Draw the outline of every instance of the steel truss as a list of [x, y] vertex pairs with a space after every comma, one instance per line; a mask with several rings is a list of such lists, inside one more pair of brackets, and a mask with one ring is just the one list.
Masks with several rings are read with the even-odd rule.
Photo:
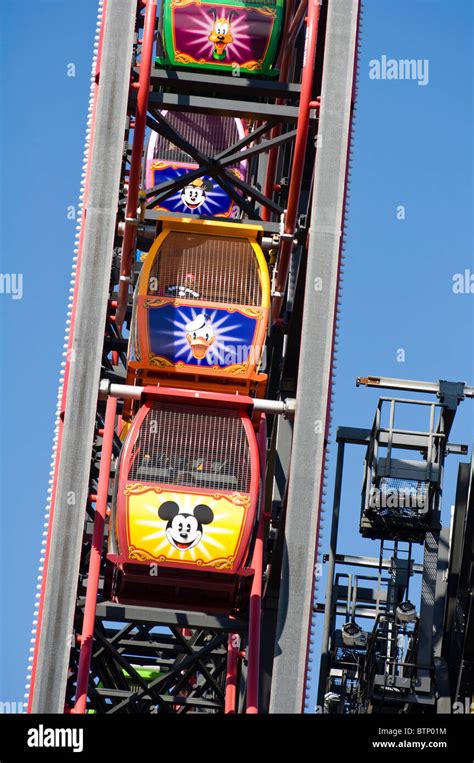
[[[158, 609], [123, 606], [104, 603], [98, 605], [94, 630], [94, 643], [88, 692], [88, 711], [106, 714], [123, 713], [142, 713], [149, 714], [197, 712], [222, 713], [225, 707], [229, 630], [241, 649], [245, 646], [236, 631], [245, 631], [247, 624], [216, 617], [195, 616]], [[71, 662], [71, 673], [66, 696], [67, 706], [73, 709], [76, 690], [75, 679], [78, 669], [78, 653], [76, 649]], [[77, 613], [78, 627], [80, 629], [84, 600], [79, 599]], [[143, 669], [159, 673], [157, 677], [143, 678]], [[181, 621], [186, 627], [177, 624]]]
[[[441, 499], [445, 459], [448, 454], [465, 455], [468, 447], [447, 442], [458, 406], [465, 397], [472, 397], [472, 389], [463, 384], [443, 381], [435, 384], [384, 379], [370, 377], [357, 381], [368, 385], [436, 393], [439, 402], [383, 397], [379, 402], [372, 430], [338, 427], [337, 437], [338, 445], [330, 550], [324, 561], [328, 563], [326, 601], [315, 605], [315, 612], [325, 615], [317, 703], [326, 713], [427, 712], [450, 713], [450, 682], [460, 659], [452, 660], [452, 622], [457, 592], [455, 582], [448, 577], [449, 527], [440, 527]], [[343, 483], [345, 450], [349, 444], [366, 447], [360, 530], [363, 536], [380, 540], [380, 556], [374, 559], [338, 553], [337, 547]], [[397, 404], [428, 411], [429, 427], [424, 431], [396, 428], [395, 413]], [[392, 503], [370, 503], [369, 494], [381, 484], [394, 486]], [[420, 603], [416, 607], [407, 598], [412, 575], [421, 575]], [[422, 484], [424, 501], [421, 516], [406, 503], [407, 494], [419, 497]], [[459, 512], [458, 526], [463, 525], [462, 501], [466, 499], [466, 485], [458, 490], [455, 513]], [[412, 557], [412, 542], [424, 544], [423, 564], [416, 565]], [[389, 404], [389, 419], [380, 417], [384, 402]], [[415, 461], [405, 457], [409, 451], [422, 457]], [[365, 631], [357, 623], [367, 619], [370, 623]], [[459, 563], [459, 557], [451, 555], [451, 568]], [[403, 459], [397, 458], [399, 448], [404, 452]], [[462, 464], [464, 483], [466, 466]]]
[[473, 712], [474, 684], [474, 609], [473, 602], [474, 580], [474, 459], [469, 463], [461, 463], [459, 467], [451, 543], [451, 548], [448, 577], [447, 600], [443, 632], [442, 655], [448, 669], [451, 703], [458, 703], [464, 713]]

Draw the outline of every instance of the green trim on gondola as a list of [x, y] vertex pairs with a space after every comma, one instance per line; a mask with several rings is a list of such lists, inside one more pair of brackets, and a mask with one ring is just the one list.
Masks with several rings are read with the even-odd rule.
[[214, 71], [236, 72], [264, 76], [276, 76], [279, 72], [274, 67], [284, 19], [284, 0], [264, 0], [260, 2], [247, 2], [243, 0], [228, 0], [224, 3], [217, 0], [163, 0], [160, 22], [164, 54], [156, 58], [157, 65], [177, 68], [206, 69]]

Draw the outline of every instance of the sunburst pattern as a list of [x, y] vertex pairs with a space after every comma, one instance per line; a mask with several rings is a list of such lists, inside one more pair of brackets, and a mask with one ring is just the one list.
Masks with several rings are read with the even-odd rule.
[[[212, 17], [207, 13], [204, 10], [201, 15], [193, 18], [193, 28], [187, 29], [188, 33], [194, 37], [193, 44], [193, 49], [196, 53], [196, 57], [205, 57], [211, 60], [214, 47], [213, 43], [208, 40], [213, 28]], [[230, 26], [233, 41], [227, 45], [228, 53], [232, 60], [237, 59], [243, 60], [250, 55], [251, 47], [249, 43], [248, 20], [243, 16], [232, 18]], [[227, 19], [231, 9], [223, 9], [222, 16]]]
[[[202, 179], [212, 183], [212, 190], [206, 191], [205, 198], [203, 202], [196, 208], [191, 208], [182, 200], [181, 189], [166, 199], [157, 204], [157, 208], [165, 209], [169, 211], [184, 214], [190, 214], [214, 216], [232, 216], [233, 213], [238, 212], [238, 206], [234, 204], [229, 195], [214, 181], [209, 176], [203, 175]], [[171, 179], [178, 178], [190, 171], [196, 168], [195, 164], [188, 167], [170, 167], [158, 170], [153, 170], [153, 185], [156, 186]], [[239, 178], [243, 178], [242, 172], [233, 167], [229, 169]]]
[[[167, 305], [154, 309], [150, 309], [150, 338], [152, 351], [156, 354], [170, 359], [174, 362], [182, 361], [187, 364], [209, 367], [217, 365], [223, 367], [238, 363], [247, 363], [252, 347], [256, 321], [236, 311], [231, 313], [221, 309], [185, 306], [180, 308]], [[186, 327], [189, 322], [194, 320], [203, 313], [207, 316], [213, 330], [215, 340], [203, 358], [199, 359], [194, 357], [188, 341]]]
[[[132, 545], [147, 552], [147, 554], [157, 559], [162, 556], [167, 560], [211, 564], [213, 560], [234, 557], [241, 537], [246, 511], [240, 506], [236, 505], [226, 498], [216, 498], [201, 493], [189, 494], [165, 492], [155, 493], [152, 488], [140, 494], [129, 495], [128, 500], [128, 517], [129, 539]], [[178, 549], [168, 541], [166, 534], [166, 521], [161, 519], [158, 514], [159, 507], [169, 499], [178, 502], [180, 514], [193, 514], [195, 506], [203, 502], [211, 508], [214, 514], [213, 522], [204, 526], [201, 540], [195, 547], [188, 549]]]

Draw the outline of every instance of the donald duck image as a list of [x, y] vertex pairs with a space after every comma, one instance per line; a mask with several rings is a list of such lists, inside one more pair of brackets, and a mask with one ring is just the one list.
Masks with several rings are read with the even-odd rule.
[[208, 315], [203, 313], [198, 316], [186, 325], [186, 337], [192, 352], [194, 358], [200, 360], [206, 357], [208, 351], [216, 339], [214, 331]]

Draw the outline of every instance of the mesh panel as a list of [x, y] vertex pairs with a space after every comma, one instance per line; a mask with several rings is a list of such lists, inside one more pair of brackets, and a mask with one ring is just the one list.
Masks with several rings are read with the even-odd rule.
[[384, 492], [390, 491], [395, 492], [400, 496], [416, 496], [424, 499], [426, 492], [426, 482], [416, 480], [395, 478], [389, 477], [385, 477], [380, 479], [380, 489]]
[[386, 477], [380, 479], [379, 485], [381, 502], [381, 509], [380, 514], [384, 514], [397, 515], [406, 518], [415, 518], [425, 513], [428, 506], [428, 498], [427, 483], [424, 481]]
[[[239, 140], [236, 122], [233, 118], [199, 114], [187, 114], [176, 112], [168, 112], [165, 117], [172, 127], [183, 137], [197, 149], [204, 153], [212, 156], [225, 150]], [[195, 161], [189, 155], [158, 134], [154, 151], [154, 160], [183, 162], [187, 163]]]
[[152, 409], [145, 419], [134, 447], [129, 477], [133, 481], [145, 481], [216, 490], [225, 490], [248, 493], [250, 489], [250, 456], [248, 440], [240, 417], [235, 412], [205, 411], [171, 404]]
[[245, 239], [241, 239], [170, 232], [157, 254], [150, 273], [149, 295], [181, 296], [190, 299], [245, 305], [260, 305], [262, 299], [258, 263], [250, 243]]

